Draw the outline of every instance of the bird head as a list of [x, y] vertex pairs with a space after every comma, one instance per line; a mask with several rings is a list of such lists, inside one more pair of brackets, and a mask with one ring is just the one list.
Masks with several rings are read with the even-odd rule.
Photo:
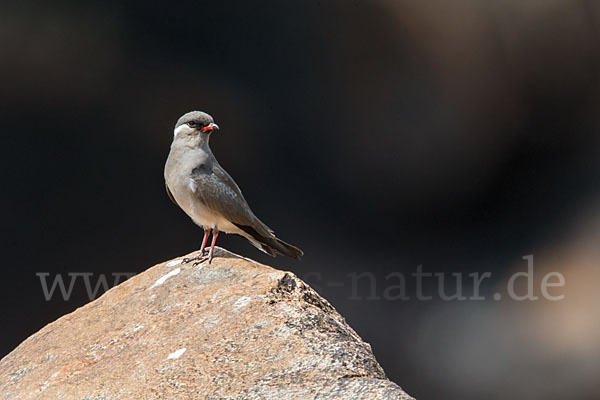
[[214, 131], [219, 129], [218, 125], [214, 123], [213, 119], [209, 114], [199, 111], [193, 111], [187, 113], [180, 117], [175, 126], [174, 131], [174, 137], [205, 135], [207, 136]]

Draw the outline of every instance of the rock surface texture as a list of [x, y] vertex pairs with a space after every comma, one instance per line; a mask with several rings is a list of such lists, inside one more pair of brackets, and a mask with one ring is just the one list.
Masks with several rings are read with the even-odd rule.
[[111, 289], [98, 299], [51, 323], [30, 337], [0, 361], [0, 399], [76, 399], [80, 400], [133, 399], [411, 399], [399, 386], [388, 380], [370, 349], [326, 300], [292, 274], [270, 268], [218, 248], [212, 265], [181, 264], [180, 259], [157, 265]]

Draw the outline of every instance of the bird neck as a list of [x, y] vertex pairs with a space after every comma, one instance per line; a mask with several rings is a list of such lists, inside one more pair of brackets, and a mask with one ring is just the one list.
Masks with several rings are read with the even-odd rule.
[[201, 148], [209, 153], [211, 153], [211, 151], [209, 145], [209, 141], [210, 135], [206, 134], [199, 134], [201, 135], [197, 135], [197, 138], [196, 147]]
[[195, 149], [201, 149], [208, 153], [212, 153], [209, 146], [209, 135], [203, 134], [198, 135], [190, 136], [181, 139], [180, 144], [184, 147]]

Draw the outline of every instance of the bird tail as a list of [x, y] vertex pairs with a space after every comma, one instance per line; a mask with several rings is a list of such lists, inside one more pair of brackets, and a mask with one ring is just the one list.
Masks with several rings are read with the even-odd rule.
[[299, 259], [304, 254], [302, 250], [297, 247], [290, 244], [275, 237], [273, 243], [269, 243], [269, 246], [277, 252], [283, 255], [293, 258]]
[[285, 255], [289, 257], [299, 259], [304, 254], [302, 250], [277, 238], [274, 234], [270, 233], [267, 235], [262, 235], [258, 231], [252, 227], [239, 225], [235, 224], [249, 236], [247, 237], [254, 246], [272, 256], [276, 256], [278, 254]]

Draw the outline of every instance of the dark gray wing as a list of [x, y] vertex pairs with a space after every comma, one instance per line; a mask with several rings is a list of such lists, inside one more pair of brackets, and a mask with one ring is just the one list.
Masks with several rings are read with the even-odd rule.
[[303, 254], [302, 250], [275, 237], [274, 232], [254, 215], [243, 196], [240, 189], [227, 172], [216, 162], [216, 161], [210, 166], [200, 165], [193, 170], [192, 177], [198, 186], [195, 193], [199, 200], [203, 202], [205, 206], [220, 214], [247, 234], [252, 237], [251, 243], [258, 248], [274, 257], [277, 253], [300, 259]]
[[237, 185], [231, 177], [219, 164], [215, 162], [210, 166], [199, 166], [193, 170], [192, 177], [198, 186], [195, 194], [207, 207], [220, 214], [235, 225], [242, 226], [250, 226], [263, 235], [271, 235], [273, 231], [258, 219], [251, 210]]

